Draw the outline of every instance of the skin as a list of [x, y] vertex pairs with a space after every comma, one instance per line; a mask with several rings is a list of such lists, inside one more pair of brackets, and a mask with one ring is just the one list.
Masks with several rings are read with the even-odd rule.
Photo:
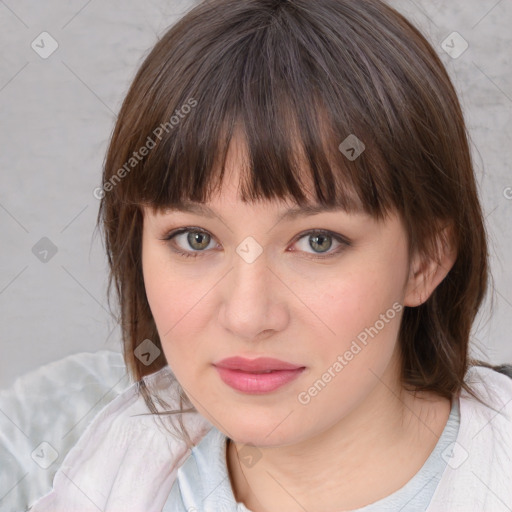
[[[286, 511], [331, 512], [358, 508], [385, 497], [406, 484], [422, 466], [434, 448], [446, 424], [451, 405], [449, 400], [427, 393], [412, 394], [403, 390], [398, 378], [400, 365], [397, 338], [403, 310], [387, 323], [347, 365], [306, 405], [299, 403], [298, 394], [308, 390], [349, 347], [358, 334], [374, 324], [394, 303], [414, 307], [424, 302], [451, 269], [456, 256], [450, 246], [443, 246], [439, 261], [423, 261], [415, 254], [409, 261], [406, 232], [399, 216], [392, 215], [382, 223], [365, 214], [328, 212], [277, 222], [277, 216], [295, 204], [284, 202], [242, 203], [237, 192], [243, 145], [234, 138], [228, 157], [223, 187], [208, 204], [218, 217], [173, 211], [157, 213], [145, 207], [142, 256], [145, 287], [167, 361], [197, 410], [233, 441], [227, 444], [227, 465], [235, 498], [254, 512]], [[212, 363], [234, 355], [250, 358], [269, 356], [307, 367], [298, 378], [273, 392], [261, 395], [250, 395], [236, 391], [222, 382]], [[343, 247], [333, 238], [330, 250], [326, 244], [310, 247], [309, 242], [315, 234], [297, 238], [303, 231], [323, 228], [348, 238], [352, 245]], [[185, 227], [200, 228], [211, 235], [211, 242], [190, 246], [186, 233], [169, 242], [161, 239], [172, 230]], [[264, 251], [253, 263], [247, 263], [235, 250], [248, 235], [254, 238]], [[240, 464], [237, 454], [248, 443], [260, 459], [251, 467]], [[173, 252], [172, 247], [200, 255], [188, 258]], [[333, 254], [329, 259], [314, 259], [322, 254]]]

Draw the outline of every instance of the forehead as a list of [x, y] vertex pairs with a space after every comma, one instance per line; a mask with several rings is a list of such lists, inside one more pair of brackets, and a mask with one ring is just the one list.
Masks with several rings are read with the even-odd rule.
[[[339, 205], [325, 206], [317, 203], [313, 203], [297, 206], [287, 206], [283, 203], [279, 203], [272, 201], [267, 204], [271, 204], [275, 207], [279, 205], [284, 205], [278, 211], [275, 221], [278, 222], [282, 221], [293, 220], [297, 218], [315, 215], [322, 213], [340, 213], [353, 214], [358, 213], [365, 216], [367, 215], [361, 211], [349, 211], [345, 208]], [[175, 212], [181, 212], [190, 213], [206, 217], [219, 217], [218, 209], [207, 204], [190, 201], [184, 201], [172, 207], [167, 208], [162, 211], [163, 215]], [[259, 208], [268, 209], [264, 203], [259, 203]], [[248, 204], [247, 207], [250, 208], [252, 204]]]

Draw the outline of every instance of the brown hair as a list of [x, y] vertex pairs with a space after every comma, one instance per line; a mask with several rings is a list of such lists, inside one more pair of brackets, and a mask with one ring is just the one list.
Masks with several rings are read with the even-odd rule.
[[[450, 272], [422, 305], [405, 308], [398, 337], [403, 361], [401, 381], [413, 390], [429, 390], [450, 399], [462, 388], [479, 399], [464, 380], [469, 365], [491, 365], [468, 358], [469, 332], [486, 292], [488, 281], [488, 257], [485, 227], [477, 192], [466, 129], [457, 94], [439, 57], [420, 32], [398, 12], [379, 0], [207, 0], [196, 6], [166, 32], [146, 57], [131, 86], [119, 114], [105, 160], [101, 203], [98, 221], [103, 226], [110, 269], [109, 294], [114, 281], [119, 302], [125, 362], [135, 381], [166, 366], [163, 354], [147, 366], [134, 356], [134, 349], [147, 337], [161, 350], [159, 336], [145, 294], [141, 261], [142, 205], [149, 205], [158, 210], [187, 200], [205, 202], [221, 183], [227, 148], [236, 129], [241, 128], [247, 142], [249, 164], [244, 170], [242, 201], [291, 198], [302, 206], [306, 202], [300, 177], [306, 171], [312, 179], [318, 204], [340, 205], [350, 211], [359, 207], [379, 220], [396, 208], [407, 228], [410, 254], [434, 255], [441, 224], [451, 222], [458, 256]], [[366, 147], [357, 159], [348, 158], [338, 147], [350, 135], [355, 135]], [[143, 380], [139, 387], [153, 413], [157, 412]], [[192, 406], [184, 392], [183, 401]]]

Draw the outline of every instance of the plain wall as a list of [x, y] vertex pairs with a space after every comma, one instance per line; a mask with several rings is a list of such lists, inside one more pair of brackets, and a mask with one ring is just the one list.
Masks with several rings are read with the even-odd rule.
[[[8, 387], [15, 378], [41, 365], [73, 353], [106, 349], [121, 351], [120, 332], [109, 315], [106, 297], [106, 259], [100, 235], [94, 233], [98, 206], [92, 190], [99, 185], [104, 156], [118, 110], [136, 70], [159, 36], [194, 4], [189, 1], [48, 1], [6, 0], [0, 3], [0, 220], [2, 244], [0, 255], [0, 301], [1, 327], [0, 388]], [[405, 0], [391, 2], [421, 29], [439, 53], [458, 90], [470, 132], [476, 172], [489, 233], [492, 271], [496, 287], [494, 316], [489, 317], [488, 299], [474, 327], [473, 354], [493, 362], [512, 362], [512, 273], [509, 266], [512, 260], [512, 174], [509, 167], [512, 156], [512, 71], [510, 66], [512, 2], [489, 0], [451, 1]], [[449, 38], [455, 30], [470, 44], [465, 53], [454, 59], [440, 45], [445, 40], [457, 49], [460, 43]], [[39, 54], [50, 49], [52, 42], [40, 33], [47, 31], [59, 46], [47, 59]]]

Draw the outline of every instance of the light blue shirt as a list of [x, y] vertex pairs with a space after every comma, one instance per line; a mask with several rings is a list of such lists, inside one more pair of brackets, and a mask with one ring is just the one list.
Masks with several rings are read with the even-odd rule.
[[[205, 436], [198, 445], [192, 448], [190, 455], [179, 470], [167, 501], [162, 512], [252, 512], [241, 503], [236, 502], [228, 474], [226, 456], [226, 436], [214, 427]], [[450, 455], [450, 449], [457, 437], [460, 421], [458, 398], [452, 402], [450, 414], [446, 425], [434, 449], [419, 471], [402, 488], [382, 499], [352, 512], [425, 512], [440, 481]]]

